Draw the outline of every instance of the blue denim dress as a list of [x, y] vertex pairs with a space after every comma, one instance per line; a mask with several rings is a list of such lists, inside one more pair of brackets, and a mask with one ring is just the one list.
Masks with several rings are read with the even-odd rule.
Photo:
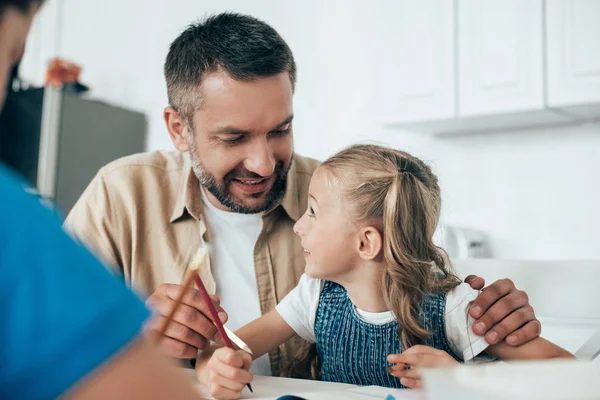
[[[375, 385], [396, 388], [404, 388], [399, 379], [390, 375], [387, 369], [392, 365], [386, 361], [388, 355], [403, 352], [398, 333], [398, 325], [396, 321], [381, 325], [376, 325], [365, 322], [356, 314], [354, 307], [344, 288], [336, 283], [326, 281], [320, 296], [314, 327], [318, 355], [322, 364], [321, 379], [325, 381], [346, 383], [360, 385]], [[445, 351], [458, 361], [463, 361], [450, 347], [446, 334], [444, 317], [446, 300], [445, 293], [427, 294], [423, 299], [419, 318], [421, 326], [433, 333], [423, 344]]]

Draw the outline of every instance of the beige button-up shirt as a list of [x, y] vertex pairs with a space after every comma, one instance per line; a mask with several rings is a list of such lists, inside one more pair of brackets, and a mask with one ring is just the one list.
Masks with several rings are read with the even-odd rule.
[[[192, 171], [189, 156], [178, 152], [159, 151], [130, 156], [115, 161], [102, 168], [84, 192], [66, 219], [65, 226], [104, 261], [118, 270], [127, 284], [143, 296], [149, 296], [161, 283], [182, 283], [189, 262], [198, 249], [210, 240], [210, 232], [204, 222], [202, 201], [199, 182]], [[305, 262], [299, 238], [293, 232], [293, 226], [307, 208], [309, 181], [319, 162], [295, 155], [287, 180], [286, 192], [280, 204], [263, 214], [263, 227], [254, 249], [254, 263], [261, 310], [263, 314], [271, 310], [298, 282], [304, 270]], [[269, 354], [273, 375], [280, 375], [282, 354], [289, 358], [295, 354], [301, 342], [299, 338], [295, 338]], [[216, 285], [210, 265], [200, 272], [208, 291], [215, 294]]]

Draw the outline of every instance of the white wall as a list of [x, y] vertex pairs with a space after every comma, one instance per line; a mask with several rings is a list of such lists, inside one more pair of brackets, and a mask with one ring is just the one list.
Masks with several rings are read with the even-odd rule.
[[431, 160], [440, 179], [443, 192], [443, 223], [479, 229], [489, 234], [494, 256], [506, 259], [576, 259], [585, 260], [600, 259], [599, 235], [597, 227], [600, 220], [600, 180], [597, 175], [600, 170], [600, 124], [565, 128], [502, 133], [442, 140], [415, 139], [406, 134], [391, 134], [385, 141], [398, 147], [404, 147], [427, 160]]
[[[319, 137], [314, 128], [317, 121], [323, 118], [318, 86], [309, 84], [318, 72], [318, 67], [311, 62], [316, 54], [317, 30], [308, 28], [313, 26], [316, 19], [317, 0], [297, 2], [282, 2], [271, 0], [252, 1], [236, 0], [222, 1], [172, 0], [105, 0], [100, 2], [73, 0], [48, 0], [45, 8], [63, 10], [60, 16], [45, 10], [36, 23], [42, 26], [46, 40], [44, 51], [39, 45], [38, 34], [40, 27], [35, 27], [29, 42], [29, 49], [22, 65], [22, 74], [37, 83], [42, 81], [44, 68], [39, 67], [40, 59], [47, 60], [50, 56], [46, 47], [57, 49], [55, 53], [83, 65], [81, 81], [93, 88], [92, 96], [130, 108], [144, 111], [149, 119], [148, 150], [172, 147], [162, 119], [162, 112], [167, 103], [166, 89], [162, 69], [169, 45], [189, 23], [209, 13], [232, 11], [251, 14], [265, 20], [277, 29], [292, 48], [302, 70], [295, 98], [296, 109], [308, 110], [305, 118], [298, 118], [295, 124], [299, 132], [315, 132], [311, 137], [315, 139]], [[307, 154], [301, 140], [297, 148]], [[59, 28], [55, 27], [54, 21], [62, 21]]]
[[[383, 129], [374, 118], [374, 89], [379, 51], [393, 51], [394, 40], [378, 30], [377, 19], [384, 2], [330, 0], [326, 1], [313, 0], [298, 2], [271, 0], [252, 1], [136, 0], [106, 0], [99, 2], [72, 0], [50, 0], [46, 6], [60, 12], [47, 12], [38, 24], [45, 26], [45, 41], [30, 39], [31, 48], [23, 65], [24, 76], [40, 80], [44, 69], [39, 67], [40, 59], [47, 58], [48, 48], [83, 65], [82, 81], [92, 87], [95, 96], [131, 108], [143, 110], [149, 117], [150, 127], [148, 149], [172, 148], [162, 121], [162, 110], [167, 103], [162, 67], [170, 43], [189, 22], [207, 13], [229, 10], [252, 14], [265, 20], [278, 30], [294, 51], [299, 73], [295, 104], [295, 132], [296, 150], [302, 154], [322, 159], [341, 147], [358, 140], [375, 140], [405, 149], [433, 163], [440, 178], [444, 196], [443, 219], [445, 223], [483, 230], [490, 236], [494, 256], [499, 258], [530, 259], [600, 259], [599, 235], [593, 229], [600, 221], [600, 184], [596, 174], [600, 169], [600, 125], [592, 125], [535, 131], [499, 133], [443, 140]], [[62, 21], [58, 28], [46, 21], [54, 18]]]

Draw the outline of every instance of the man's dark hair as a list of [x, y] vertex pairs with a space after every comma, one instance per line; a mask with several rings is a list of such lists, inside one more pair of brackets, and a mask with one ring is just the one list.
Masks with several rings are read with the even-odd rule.
[[2, 17], [5, 10], [11, 7], [23, 13], [27, 13], [33, 7], [37, 8], [41, 6], [44, 0], [0, 0], [0, 18]]
[[252, 81], [258, 78], [271, 76], [288, 71], [293, 90], [295, 85], [296, 75], [296, 67], [292, 52], [287, 44], [271, 26], [256, 18], [235, 13], [221, 13], [192, 24], [178, 37], [171, 44], [164, 67], [164, 71], [170, 105], [183, 117], [189, 119], [200, 106], [201, 96], [199, 88], [202, 77], [208, 73], [223, 70], [234, 79], [240, 81]]

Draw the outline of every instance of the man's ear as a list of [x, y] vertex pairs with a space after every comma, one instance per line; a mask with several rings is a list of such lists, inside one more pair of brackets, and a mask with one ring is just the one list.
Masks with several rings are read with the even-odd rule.
[[[187, 152], [189, 148], [186, 136], [188, 132], [185, 121], [173, 107], [169, 106], [164, 109], [163, 113], [163, 117], [165, 121], [168, 131], [175, 148], [181, 152]], [[189, 132], [189, 134], [193, 134], [193, 132]]]
[[358, 246], [358, 253], [361, 258], [365, 260], [373, 260], [377, 258], [380, 254], [382, 250], [383, 243], [383, 239], [381, 234], [379, 230], [372, 226], [368, 226], [361, 229], [358, 239], [359, 239]]

